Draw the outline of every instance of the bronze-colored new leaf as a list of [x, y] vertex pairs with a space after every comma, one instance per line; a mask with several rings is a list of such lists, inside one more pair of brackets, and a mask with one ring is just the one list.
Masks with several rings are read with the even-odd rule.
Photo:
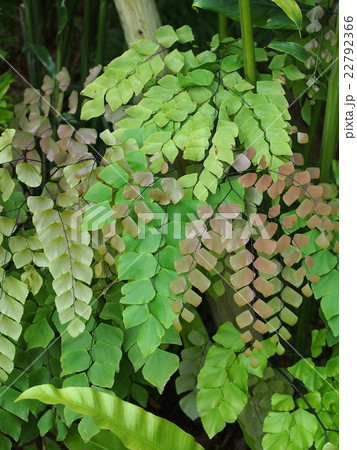
[[238, 306], [243, 306], [246, 304], [251, 302], [255, 298], [255, 294], [254, 292], [249, 286], [245, 286], [245, 287], [236, 292], [233, 297], [235, 301]]
[[254, 267], [261, 272], [265, 274], [272, 275], [276, 272], [277, 268], [277, 264], [274, 262], [265, 258], [260, 256], [254, 262]]
[[209, 287], [211, 283], [209, 279], [201, 272], [198, 269], [194, 269], [193, 271], [189, 273], [188, 278], [191, 284], [197, 288], [201, 293], [205, 292]]

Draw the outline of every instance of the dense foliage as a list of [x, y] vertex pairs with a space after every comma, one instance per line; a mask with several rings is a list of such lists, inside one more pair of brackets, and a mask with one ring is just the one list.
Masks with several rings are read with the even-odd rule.
[[[11, 449], [15, 443], [30, 450], [40, 434], [46, 448], [60, 448], [56, 440], [71, 448], [202, 448], [194, 439], [173, 424], [144, 410], [154, 388], [161, 394], [173, 376], [182, 411], [192, 420], [199, 418], [210, 439], [229, 423], [238, 422], [251, 449], [334, 449], [338, 444], [338, 205], [336, 183], [319, 182], [320, 168], [305, 166], [301, 152], [309, 137], [290, 119], [288, 95], [301, 93], [312, 73], [304, 74], [304, 55], [295, 67], [299, 44], [292, 42], [288, 52], [281, 41], [255, 50], [255, 59], [268, 70], [258, 73], [256, 86], [240, 75], [244, 63], [241, 39], [213, 37], [208, 50], [196, 51], [191, 27], [173, 28], [169, 25], [157, 29], [155, 43], [145, 39], [132, 43], [131, 48], [105, 66], [92, 69], [81, 93], [86, 98], [79, 109], [79, 96], [65, 67], [53, 78], [46, 74], [41, 89], [26, 88], [23, 102], [14, 106], [14, 117], [4, 115], [5, 130], [0, 136], [1, 274], [0, 322], [0, 386], [1, 447]], [[317, 90], [309, 83], [301, 114], [308, 125]], [[307, 318], [312, 310], [320, 311], [310, 338]], [[207, 327], [207, 312], [214, 321], [214, 333]], [[99, 137], [95, 127], [99, 120], [105, 126]], [[300, 46], [306, 54], [313, 58], [312, 50]]]

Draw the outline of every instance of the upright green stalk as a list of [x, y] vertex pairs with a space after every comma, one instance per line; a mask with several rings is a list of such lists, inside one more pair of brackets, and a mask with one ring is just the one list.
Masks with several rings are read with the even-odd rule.
[[98, 24], [97, 41], [96, 54], [95, 63], [96, 65], [105, 63], [104, 62], [105, 37], [106, 31], [107, 8], [107, 0], [100, 0], [99, 13]]
[[83, 4], [84, 11], [83, 18], [83, 31], [81, 45], [81, 79], [83, 83], [88, 74], [89, 68], [89, 49], [90, 41], [89, 43], [90, 29], [90, 1], [84, 1]]
[[38, 65], [36, 60], [34, 56], [28, 48], [29, 44], [34, 44], [35, 42], [34, 26], [31, 1], [27, 0], [24, 0], [23, 9], [23, 13], [22, 30], [24, 39], [25, 49], [25, 54], [27, 63], [28, 73], [29, 79], [31, 84], [36, 87], [39, 87], [39, 80]]
[[40, 44], [41, 34], [41, 29], [40, 25], [39, 20], [41, 16], [40, 9], [40, 5], [38, 0], [32, 0], [31, 4], [32, 8], [32, 13], [33, 33], [33, 43], [36, 44]]
[[218, 23], [219, 39], [222, 40], [226, 38], [227, 36], [227, 18], [225, 15], [221, 14], [219, 14], [218, 17]]
[[[321, 147], [320, 168], [321, 172], [320, 179], [322, 182], [326, 182], [330, 181], [332, 166], [332, 162], [336, 155], [338, 143], [338, 131], [339, 121], [338, 117], [339, 97], [339, 74], [338, 51], [338, 42], [336, 44], [333, 62], [335, 61], [331, 70], [328, 82], [327, 99], [325, 112]], [[336, 35], [338, 36], [338, 25], [337, 23]]]
[[74, 17], [77, 5], [77, 0], [72, 0], [69, 4], [67, 10], [68, 18], [67, 23], [63, 31], [62, 48], [67, 50], [63, 54], [62, 64], [69, 69], [70, 69], [69, 65], [71, 60], [72, 53], [70, 43], [73, 36], [73, 27]]
[[242, 39], [243, 49], [244, 69], [246, 78], [251, 84], [255, 85], [256, 81], [256, 76], [255, 55], [253, 34], [253, 30], [251, 14], [251, 7], [250, 0], [239, 0], [240, 19]]

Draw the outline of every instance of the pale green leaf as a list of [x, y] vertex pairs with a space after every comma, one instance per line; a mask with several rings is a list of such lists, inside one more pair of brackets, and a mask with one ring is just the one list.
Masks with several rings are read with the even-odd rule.
[[20, 181], [26, 185], [30, 187], [38, 187], [41, 183], [42, 180], [40, 168], [39, 167], [34, 165], [34, 164], [25, 163], [21, 163], [16, 165], [16, 173]]
[[155, 259], [153, 255], [144, 253], [139, 253], [129, 252], [124, 254], [119, 258], [118, 267], [118, 275], [119, 279], [124, 280], [131, 280], [148, 279], [152, 277], [155, 273], [157, 264]]
[[97, 203], [103, 202], [107, 200], [110, 200], [112, 196], [112, 189], [108, 186], [104, 185], [103, 183], [97, 182], [89, 188], [84, 198], [88, 201], [94, 202]]
[[126, 447], [124, 446], [116, 435], [109, 431], [103, 430], [99, 433], [94, 436], [91, 440], [86, 443], [84, 442], [73, 426], [70, 430], [69, 428], [66, 438], [63, 442], [69, 450], [78, 450], [79, 448], [82, 450], [114, 450], [126, 450]]
[[12, 193], [15, 186], [15, 184], [10, 175], [8, 171], [8, 170], [1, 168], [0, 171], [0, 192], [2, 196], [3, 201], [7, 201]]
[[20, 395], [18, 400], [27, 399], [35, 399], [48, 404], [56, 404], [61, 403], [78, 413], [90, 416], [99, 428], [109, 430], [116, 434], [127, 448], [136, 450], [159, 449], [165, 450], [177, 448], [177, 444], [186, 449], [203, 449], [200, 445], [196, 443], [192, 437], [170, 422], [154, 415], [137, 406], [124, 401], [112, 395], [84, 387], [57, 389], [51, 385], [41, 385], [29, 389]]
[[149, 316], [149, 310], [147, 306], [148, 305], [142, 304], [144, 305], [135, 305], [127, 306], [124, 311], [123, 314], [123, 320], [124, 324], [127, 329], [138, 325], [144, 322]]
[[127, 184], [129, 177], [128, 173], [121, 167], [116, 163], [114, 163], [105, 167], [98, 175], [104, 181], [115, 188], [120, 188]]
[[27, 350], [32, 348], [41, 347], [46, 348], [50, 342], [51, 342], [55, 335], [52, 329], [49, 325], [46, 319], [41, 320], [41, 321], [31, 324], [26, 330], [24, 334], [24, 338], [27, 343]]
[[293, 65], [288, 65], [290, 66], [287, 66], [282, 69], [284, 73], [288, 79], [294, 81], [305, 78], [305, 74], [300, 71], [297, 67]]
[[273, 409], [277, 411], [290, 411], [294, 409], [295, 405], [293, 398], [289, 395], [274, 393], [271, 400], [272, 405], [272, 409]]
[[158, 42], [162, 45], [167, 48], [171, 47], [179, 38], [171, 25], [166, 25], [162, 27], [161, 27], [155, 31], [155, 36]]
[[155, 294], [155, 290], [153, 288], [151, 281], [147, 279], [140, 280], [134, 281], [124, 284], [121, 291], [124, 296], [120, 300], [121, 303], [128, 304], [140, 304], [147, 303], [154, 298]]
[[110, 388], [113, 386], [115, 373], [114, 369], [108, 366], [109, 365], [102, 364], [98, 362], [94, 362], [90, 368], [88, 372], [88, 377], [91, 383], [98, 386], [103, 387]]
[[219, 408], [214, 408], [202, 414], [201, 417], [202, 424], [206, 432], [210, 439], [211, 439], [225, 427], [225, 423], [220, 412]]
[[130, 45], [138, 52], [144, 55], [148, 55], [148, 56], [152, 55], [159, 49], [159, 45], [152, 42], [146, 39], [141, 39], [139, 40], [131, 43]]
[[184, 64], [184, 58], [180, 52], [176, 49], [175, 49], [167, 55], [164, 59], [165, 64], [169, 70], [175, 73], [179, 72], [183, 66]]
[[189, 25], [184, 25], [176, 30], [176, 33], [181, 43], [185, 43], [190, 42], [194, 40], [194, 38], [191, 27], [187, 26]]
[[47, 410], [41, 417], [38, 421], [37, 424], [39, 431], [41, 436], [43, 436], [48, 432], [49, 432], [52, 427], [54, 423], [54, 414], [52, 410]]
[[269, 413], [264, 422], [263, 431], [269, 433], [277, 433], [281, 432], [288, 431], [291, 425], [292, 421], [292, 415], [287, 412], [269, 412]]
[[151, 355], [154, 351], [161, 343], [161, 338], [164, 334], [164, 329], [158, 321], [153, 315], [149, 315], [148, 319], [141, 325], [139, 331], [137, 339], [137, 343], [144, 357]]
[[82, 106], [81, 115], [81, 119], [84, 120], [88, 120], [95, 117], [101, 116], [105, 112], [104, 101], [104, 95], [102, 96], [88, 101]]
[[12, 161], [12, 153], [11, 144], [16, 131], [15, 129], [7, 129], [1, 134], [0, 139], [0, 164]]
[[14, 298], [22, 303], [24, 303], [27, 297], [29, 290], [27, 285], [26, 284], [11, 276], [9, 276], [4, 280], [3, 284], [3, 288], [5, 292]]
[[85, 415], [80, 421], [78, 425], [78, 431], [82, 438], [85, 442], [89, 440], [98, 433], [100, 432], [100, 428], [97, 427], [91, 416]]
[[156, 349], [154, 353], [150, 357], [145, 365], [143, 369], [143, 375], [145, 379], [158, 388], [158, 389], [161, 394], [163, 390], [170, 377], [175, 373], [179, 366], [179, 360], [178, 356], [160, 349]]
[[289, 442], [289, 438], [288, 434], [283, 432], [284, 433], [280, 433], [268, 434], [264, 435], [262, 443], [263, 447], [263, 450], [275, 450], [279, 448], [287, 448], [287, 446]]

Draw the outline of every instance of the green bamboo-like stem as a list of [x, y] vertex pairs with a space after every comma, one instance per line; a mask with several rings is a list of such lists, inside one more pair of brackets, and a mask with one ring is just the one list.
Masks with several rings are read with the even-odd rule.
[[104, 61], [105, 37], [106, 33], [107, 6], [107, 0], [100, 0], [99, 13], [98, 25], [97, 40], [96, 54], [95, 63], [96, 65], [101, 64], [103, 65]]
[[30, 43], [34, 43], [33, 23], [32, 18], [31, 9], [31, 2], [28, 0], [24, 0], [22, 29], [24, 38], [25, 50], [28, 71], [28, 75], [30, 82], [33, 86], [38, 87], [38, 78], [37, 67], [36, 62], [34, 56], [31, 52], [28, 47]]
[[84, 10], [83, 17], [83, 31], [81, 45], [81, 81], [84, 82], [88, 74], [89, 70], [89, 49], [90, 41], [89, 43], [90, 31], [90, 1], [84, 1], [83, 6]]
[[219, 37], [220, 41], [221, 41], [227, 37], [227, 18], [225, 15], [221, 14], [219, 14], [218, 17], [218, 25]]
[[307, 167], [311, 162], [311, 152], [314, 143], [320, 117], [323, 103], [321, 100], [317, 100], [312, 110], [312, 114], [311, 121], [308, 132], [309, 140], [303, 147], [303, 152], [304, 162]]
[[[30, 12], [30, 21], [32, 30], [31, 33], [31, 41], [29, 41], [37, 46], [40, 42], [41, 34], [41, 30], [39, 22], [40, 14], [40, 5], [38, 0], [32, 0], [28, 3]], [[41, 82], [41, 67], [39, 62], [36, 57], [32, 55], [35, 74], [35, 80], [36, 86], [40, 86]]]
[[[100, 0], [99, 9], [98, 21], [97, 40], [95, 60], [95, 65], [101, 64], [102, 66], [104, 63], [105, 42], [106, 30], [107, 8], [108, 5], [107, 0]], [[98, 132], [101, 125], [99, 118], [92, 119], [90, 124], [92, 128], [96, 129]]]
[[32, 0], [32, 13], [33, 33], [33, 42], [34, 44], [38, 44], [40, 43], [41, 35], [41, 28], [39, 22], [39, 20], [41, 16], [40, 9], [40, 5], [38, 0]]
[[[28, 44], [29, 40], [28, 32], [26, 22], [27, 21], [25, 7], [26, 6], [22, 5], [20, 7], [20, 21], [23, 39], [24, 41], [24, 45], [25, 49]], [[30, 67], [31, 62], [31, 58], [30, 52], [25, 50], [25, 57], [28, 70]], [[31, 81], [30, 72], [28, 75], [31, 83]]]
[[253, 30], [251, 14], [251, 5], [250, 0], [239, 0], [240, 21], [242, 38], [243, 50], [244, 70], [246, 79], [252, 84], [255, 85], [256, 81], [256, 75], [255, 54], [254, 45]]
[[69, 69], [69, 64], [71, 60], [72, 53], [71, 51], [71, 47], [70, 43], [73, 36], [73, 20], [76, 9], [77, 4], [77, 0], [73, 0], [69, 2], [68, 11], [68, 18], [67, 23], [63, 32], [63, 48], [67, 50], [63, 54], [63, 65]]
[[[339, 98], [339, 74], [338, 51], [338, 42], [335, 45], [334, 61], [335, 61], [332, 67], [328, 81], [327, 97], [321, 145], [320, 168], [321, 171], [320, 176], [320, 181], [325, 182], [329, 182], [331, 177], [332, 163], [336, 155], [338, 144], [338, 132], [339, 120], [338, 116]], [[337, 23], [336, 35], [338, 36], [338, 25]]]
[[327, 182], [330, 180], [332, 167], [332, 162], [334, 159], [337, 151], [338, 141], [338, 116], [339, 96], [338, 61], [336, 61], [330, 75], [328, 83], [328, 88], [326, 105], [322, 137], [321, 148], [320, 167], [321, 171], [320, 180], [323, 182]]

